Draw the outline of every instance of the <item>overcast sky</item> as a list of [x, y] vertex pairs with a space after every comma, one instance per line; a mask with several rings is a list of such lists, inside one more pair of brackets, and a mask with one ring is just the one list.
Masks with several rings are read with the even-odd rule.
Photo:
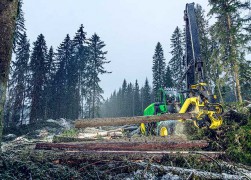
[[[170, 38], [176, 26], [183, 28], [184, 23], [183, 16], [186, 3], [190, 3], [193, 1], [181, 0], [24, 0], [23, 8], [25, 15], [27, 34], [32, 44], [40, 33], [44, 34], [48, 47], [53, 46], [55, 50], [65, 38], [66, 34], [70, 34], [72, 39], [81, 24], [83, 24], [88, 38], [96, 32], [106, 44], [105, 50], [109, 51], [106, 58], [112, 62], [104, 67], [113, 73], [109, 74], [101, 75], [101, 86], [103, 89], [105, 98], [109, 97], [112, 92], [120, 87], [124, 78], [129, 82], [134, 83], [137, 78], [141, 87], [146, 78], [152, 83], [152, 59], [157, 42], [161, 43], [163, 47], [166, 60], [167, 63], [170, 58]], [[195, 0], [194, 2], [200, 4], [208, 12], [209, 8], [207, 0]]]

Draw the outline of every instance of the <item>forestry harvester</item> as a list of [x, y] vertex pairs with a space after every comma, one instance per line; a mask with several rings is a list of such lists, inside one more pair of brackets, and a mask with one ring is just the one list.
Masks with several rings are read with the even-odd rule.
[[144, 111], [144, 116], [132, 117], [108, 118], [99, 118], [87, 120], [77, 120], [75, 126], [78, 128], [104, 126], [109, 126], [131, 124], [140, 124], [141, 133], [147, 135], [151, 134], [165, 136], [172, 133], [177, 121], [182, 121], [190, 119], [194, 121], [194, 125], [199, 128], [206, 128], [215, 129], [221, 126], [223, 120], [221, 114], [223, 113], [223, 109], [216, 96], [211, 94], [205, 81], [203, 62], [201, 58], [199, 36], [194, 7], [194, 3], [186, 4], [186, 8], [184, 12], [184, 19], [186, 23], [186, 54], [184, 58], [186, 67], [185, 72], [179, 82], [181, 83], [186, 78], [186, 90], [178, 92], [177, 89], [172, 88], [166, 89], [160, 89], [158, 95], [157, 102], [150, 104]]
[[[165, 89], [167, 90], [160, 89], [158, 95], [158, 101], [148, 106], [144, 111], [144, 116], [155, 115], [159, 115], [167, 113], [185, 113], [189, 112], [197, 115], [193, 118], [195, 126], [200, 128], [207, 127], [211, 129], [215, 129], [222, 125], [222, 119], [221, 114], [223, 113], [223, 109], [221, 105], [217, 102], [217, 98], [215, 95], [211, 94], [205, 82], [205, 78], [203, 64], [201, 57], [199, 37], [198, 29], [196, 21], [195, 11], [194, 7], [194, 3], [186, 4], [186, 9], [184, 12], [184, 19], [186, 23], [186, 52], [185, 61], [186, 69], [184, 74], [178, 83], [181, 83], [185, 77], [186, 79], [186, 85], [187, 91], [179, 92], [175, 89]], [[161, 136], [165, 136], [169, 133], [172, 134], [175, 126], [175, 122], [167, 122], [164, 121], [160, 122], [156, 122], [145, 124], [141, 122], [141, 133], [146, 134], [157, 134]], [[188, 97], [184, 100], [184, 97]]]

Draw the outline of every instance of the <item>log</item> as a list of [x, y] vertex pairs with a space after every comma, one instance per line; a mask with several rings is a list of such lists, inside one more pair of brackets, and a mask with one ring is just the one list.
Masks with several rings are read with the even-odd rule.
[[170, 114], [163, 114], [159, 116], [158, 115], [148, 116], [142, 116], [128, 117], [108, 118], [104, 118], [84, 119], [79, 119], [75, 121], [75, 128], [97, 127], [102, 126], [118, 126], [130, 124], [135, 124], [144, 123], [157, 122], [171, 120], [184, 120], [191, 119], [193, 118], [193, 114], [189, 113], [174, 113]]
[[100, 151], [104, 150], [115, 151], [131, 151], [129, 150], [138, 151], [146, 151], [167, 150], [176, 149], [174, 150], [181, 149], [201, 148], [209, 146], [207, 142], [203, 140], [195, 140], [193, 141], [176, 141], [158, 142], [154, 141], [146, 142], [94, 142], [78, 143], [80, 144], [74, 143], [37, 143], [35, 149], [43, 149], [50, 150], [54, 149], [73, 150], [79, 150], [84, 151], [89, 150]]
[[[52, 142], [55, 143], [59, 143], [74, 142], [81, 142], [92, 141], [96, 141], [100, 140], [100, 138], [82, 138], [70, 137], [58, 136], [54, 136]], [[103, 137], [102, 139], [111, 139], [111, 137]]]
[[103, 131], [105, 132], [91, 133], [79, 133], [78, 138], [94, 138], [109, 137], [122, 137], [123, 135], [123, 133], [118, 131]]
[[[181, 157], [195, 156], [199, 159], [208, 161], [212, 161], [212, 159], [210, 158], [216, 158], [221, 156], [225, 154], [225, 152], [202, 151], [59, 151], [45, 150], [47, 151], [41, 150], [35, 150], [37, 151], [32, 151], [31, 156], [38, 157], [43, 157], [43, 161], [53, 161], [58, 160], [62, 162], [71, 161], [73, 161], [77, 163], [80, 161], [84, 162], [86, 161], [107, 160], [111, 161], [113, 160], [117, 161], [134, 160], [147, 160], [151, 159], [152, 162], [160, 162], [166, 158], [166, 156], [172, 157], [183, 156]], [[208, 156], [203, 156], [203, 155], [207, 155]]]

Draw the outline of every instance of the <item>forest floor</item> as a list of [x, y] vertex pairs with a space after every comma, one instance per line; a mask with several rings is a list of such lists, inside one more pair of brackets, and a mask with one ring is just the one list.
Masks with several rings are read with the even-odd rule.
[[[2, 145], [2, 153], [0, 161], [0, 179], [103, 179], [164, 179], [251, 179], [251, 120], [248, 116], [233, 111], [222, 127], [216, 131], [205, 129], [201, 130], [195, 129], [191, 123], [185, 123], [183, 129], [184, 133], [177, 134], [163, 138], [153, 136], [147, 137], [138, 135], [138, 126], [129, 126], [98, 128], [88, 128], [80, 130], [74, 128], [72, 121], [63, 119], [55, 120], [50, 120], [32, 125], [23, 126], [21, 130], [11, 129], [5, 130], [4, 141]], [[162, 151], [157, 150], [128, 152], [116, 151], [99, 151], [63, 148], [42, 149], [36, 148], [36, 144], [52, 142], [59, 144], [82, 144], [116, 142], [123, 143], [123, 142], [148, 144], [151, 142], [171, 142], [186, 141], [196, 140], [205, 141], [209, 143], [207, 147], [186, 149], [186, 148], [166, 150]], [[209, 152], [218, 152], [215, 154], [209, 154]]]

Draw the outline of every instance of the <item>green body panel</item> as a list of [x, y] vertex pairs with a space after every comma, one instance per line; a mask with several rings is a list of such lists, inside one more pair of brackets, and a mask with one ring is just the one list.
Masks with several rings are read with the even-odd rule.
[[179, 94], [179, 97], [181, 106], [182, 108], [182, 104], [183, 105], [185, 101], [184, 96], [183, 94]]
[[159, 105], [160, 113], [157, 114], [167, 113], [168, 111], [167, 110], [167, 106], [165, 105]]
[[[148, 116], [155, 115], [155, 103], [150, 104], [147, 108], [145, 108], [144, 112], [144, 116]], [[166, 113], [167, 112], [167, 108], [166, 105], [159, 105], [159, 108], [160, 112], [158, 114]]]
[[145, 108], [144, 112], [144, 116], [147, 116], [154, 115], [155, 108], [154, 110], [155, 103], [150, 104], [149, 106]]
[[[145, 108], [144, 112], [144, 116], [150, 116], [155, 115], [155, 103], [150, 104], [147, 108]], [[167, 112], [167, 108], [166, 105], [159, 105], [159, 108], [161, 112], [156, 115], [159, 115], [163, 113], [166, 113]], [[157, 126], [158, 126], [160, 122], [157, 122]]]

